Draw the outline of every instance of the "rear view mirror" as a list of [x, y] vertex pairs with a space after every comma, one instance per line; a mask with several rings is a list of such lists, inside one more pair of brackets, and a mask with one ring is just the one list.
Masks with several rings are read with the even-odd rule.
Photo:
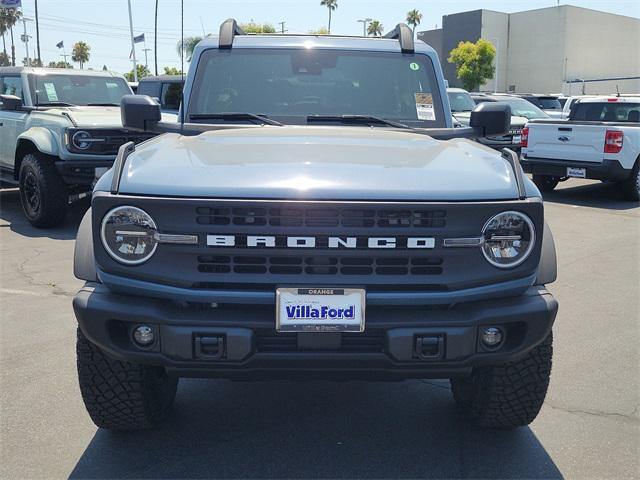
[[477, 136], [481, 137], [492, 136], [496, 136], [505, 134], [509, 131], [511, 120], [511, 108], [507, 103], [499, 102], [483, 102], [477, 106], [471, 113], [470, 120], [470, 125], [474, 130]]
[[23, 103], [21, 98], [13, 95], [6, 95], [2, 94], [4, 95], [0, 95], [0, 110], [13, 111], [17, 111], [22, 109]]
[[124, 95], [121, 100], [121, 118], [123, 126], [128, 129], [146, 131], [152, 130], [161, 119], [161, 108], [159, 103], [154, 99], [145, 95]]

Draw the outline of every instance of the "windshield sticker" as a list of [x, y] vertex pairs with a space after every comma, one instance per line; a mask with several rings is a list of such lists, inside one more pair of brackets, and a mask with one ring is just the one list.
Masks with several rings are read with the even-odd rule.
[[106, 87], [109, 89], [117, 89], [119, 84], [111, 82], [106, 82]]
[[431, 93], [415, 93], [416, 108], [417, 114], [418, 119], [423, 120], [436, 120], [433, 104], [433, 99]]
[[413, 62], [411, 63], [410, 64], [410, 68], [411, 70], [416, 71], [420, 69], [419, 63]]
[[45, 81], [44, 86], [47, 96], [49, 102], [55, 102], [59, 101], [55, 87], [53, 83], [46, 83]]

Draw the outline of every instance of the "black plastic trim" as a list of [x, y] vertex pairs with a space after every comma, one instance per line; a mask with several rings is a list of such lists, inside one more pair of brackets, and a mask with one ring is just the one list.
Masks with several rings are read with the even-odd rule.
[[518, 196], [520, 200], [526, 199], [526, 190], [524, 184], [523, 172], [522, 168], [520, 164], [519, 155], [511, 149], [505, 148], [502, 151], [502, 157], [507, 160], [510, 164], [514, 172], [515, 177], [518, 190]]
[[403, 23], [398, 23], [394, 29], [386, 34], [385, 38], [395, 39], [399, 40], [402, 53], [415, 53], [414, 37], [413, 32], [410, 27]]
[[219, 49], [231, 49], [233, 45], [234, 39], [236, 35], [247, 35], [238, 25], [235, 19], [229, 18], [221, 24], [220, 28], [219, 37]]
[[121, 178], [128, 156], [135, 151], [135, 143], [131, 141], [124, 144], [120, 147], [114, 163], [114, 170], [112, 179], [111, 192], [113, 194], [118, 194]]

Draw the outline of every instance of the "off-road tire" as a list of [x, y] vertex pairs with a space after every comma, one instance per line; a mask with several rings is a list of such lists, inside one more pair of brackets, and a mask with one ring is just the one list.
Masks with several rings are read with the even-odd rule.
[[85, 337], [79, 328], [77, 334], [77, 365], [80, 389], [85, 406], [92, 420], [98, 427], [118, 431], [127, 431], [147, 429], [153, 427], [165, 417], [173, 403], [176, 394], [178, 379], [174, 377], [169, 377], [162, 368], [145, 366], [111, 359]]
[[67, 187], [55, 166], [52, 160], [41, 154], [31, 153], [22, 158], [19, 174], [20, 197], [23, 211], [29, 222], [34, 226], [40, 228], [49, 228], [62, 224], [66, 215], [69, 195]]
[[630, 201], [640, 201], [640, 159], [637, 159], [635, 165], [630, 176], [621, 184], [622, 188], [624, 199]]
[[560, 180], [558, 177], [546, 175], [540, 175], [534, 174], [532, 177], [533, 181], [538, 188], [542, 192], [550, 192], [554, 190], [558, 184]]
[[527, 425], [534, 420], [543, 404], [549, 383], [552, 361], [552, 333], [548, 337], [522, 359], [502, 365], [478, 368], [469, 379], [451, 379], [451, 385], [454, 398], [470, 421], [477, 426], [486, 428], [511, 429]]

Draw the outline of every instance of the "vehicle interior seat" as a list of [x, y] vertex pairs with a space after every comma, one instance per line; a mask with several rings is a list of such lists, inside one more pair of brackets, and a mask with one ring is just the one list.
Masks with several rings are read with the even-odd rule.
[[640, 123], [640, 110], [630, 110], [628, 114], [628, 119], [627, 117], [628, 122]]

